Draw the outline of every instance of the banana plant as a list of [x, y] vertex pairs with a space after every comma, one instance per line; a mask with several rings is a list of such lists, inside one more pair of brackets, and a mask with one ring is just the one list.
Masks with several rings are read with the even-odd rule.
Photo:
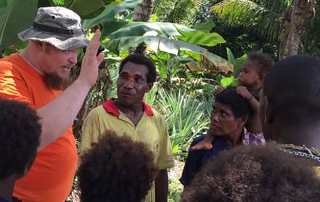
[[[130, 15], [124, 16], [128, 18], [121, 19], [120, 13], [131, 12], [137, 4], [141, 3], [142, 0], [126, 0], [122, 2], [118, 1], [94, 0], [90, 1], [80, 0], [16, 0], [9, 1], [0, 4], [0, 11], [2, 11], [0, 17], [0, 51], [18, 41], [16, 35], [30, 26], [36, 14], [36, 11], [39, 6], [45, 6], [52, 5], [65, 6], [76, 11], [84, 20], [83, 22], [84, 28], [88, 31], [93, 27], [102, 25], [102, 38], [104, 39], [105, 45], [110, 51], [116, 52], [137, 46], [142, 43], [144, 43], [155, 52], [162, 51], [172, 54], [178, 55], [180, 51], [186, 51], [202, 55], [216, 66], [228, 69], [233, 69], [233, 66], [226, 60], [208, 51], [200, 46], [210, 46], [225, 42], [223, 38], [217, 33], [210, 33], [207, 31], [192, 29], [182, 25], [170, 23], [156, 22], [130, 22]], [[23, 18], [19, 17], [23, 14]]]
[[12, 46], [17, 42], [21, 43], [18, 41], [17, 34], [31, 26], [36, 15], [37, 10], [39, 7], [50, 6], [63, 6], [73, 10], [80, 15], [82, 19], [93, 17], [97, 16], [103, 10], [105, 5], [114, 2], [120, 3], [119, 0], [115, 1], [97, 0], [89, 0], [91, 1], [83, 0], [1, 0], [0, 3], [0, 51], [4, 50], [4, 49], [9, 47], [13, 48], [17, 48], [17, 46]]
[[118, 55], [121, 51], [130, 49], [130, 48], [139, 46], [141, 43], [145, 43], [152, 52], [156, 53], [159, 51], [165, 52], [177, 56], [183, 53], [180, 52], [189, 52], [193, 58], [198, 58], [199, 63], [201, 60], [201, 54], [217, 68], [222, 69], [226, 72], [233, 73], [233, 65], [226, 60], [210, 52], [202, 46], [214, 46], [218, 44], [225, 43], [225, 39], [217, 33], [211, 33], [209, 32], [214, 25], [213, 22], [207, 22], [203, 23], [194, 29], [179, 24], [162, 22], [132, 22], [132, 12], [134, 8], [141, 0], [137, 1], [131, 0], [126, 0], [119, 4], [111, 3], [95, 18], [84, 20], [83, 24], [84, 28], [89, 29], [98, 26], [102, 27], [102, 31], [101, 35], [104, 46], [110, 51]]
[[122, 50], [126, 50], [132, 47], [135, 47], [144, 42], [152, 51], [156, 53], [160, 51], [168, 53], [177, 56], [181, 54], [181, 52], [189, 52], [191, 56], [198, 58], [198, 61], [201, 61], [201, 55], [205, 57], [209, 61], [216, 67], [233, 72], [233, 65], [226, 60], [210, 52], [202, 46], [212, 46], [226, 42], [223, 37], [216, 33], [210, 33], [202, 30], [198, 30], [186, 27], [186, 26], [177, 24], [160, 22], [129, 22], [121, 20], [114, 20], [103, 25], [108, 28], [102, 31], [102, 35], [106, 40], [105, 46], [111, 51], [117, 53]]

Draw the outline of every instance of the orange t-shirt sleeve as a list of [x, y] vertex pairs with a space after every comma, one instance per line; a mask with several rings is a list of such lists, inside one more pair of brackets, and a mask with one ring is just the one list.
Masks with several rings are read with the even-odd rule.
[[1, 61], [0, 64], [0, 97], [4, 98], [17, 100], [23, 102], [27, 102], [30, 106], [34, 107], [36, 106], [32, 106], [31, 97], [28, 91], [28, 89], [24, 81], [19, 72], [14, 69], [12, 65], [12, 63], [5, 61]]

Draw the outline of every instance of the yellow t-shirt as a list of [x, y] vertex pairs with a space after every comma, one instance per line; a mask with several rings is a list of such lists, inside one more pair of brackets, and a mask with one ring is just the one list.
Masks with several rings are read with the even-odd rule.
[[318, 177], [320, 178], [320, 166], [315, 166], [315, 171]]
[[[174, 161], [171, 144], [168, 133], [167, 125], [163, 117], [156, 111], [144, 103], [144, 113], [140, 120], [136, 126], [113, 104], [113, 99], [110, 99], [102, 105], [97, 107], [90, 112], [86, 118], [83, 125], [82, 137], [79, 149], [80, 153], [90, 148], [92, 143], [98, 142], [99, 137], [105, 134], [106, 130], [113, 130], [119, 135], [129, 135], [133, 140], [146, 143], [154, 154], [156, 164], [160, 170], [166, 169], [174, 166]], [[153, 185], [153, 187], [148, 194], [145, 201], [150, 202], [155, 202], [155, 190]]]

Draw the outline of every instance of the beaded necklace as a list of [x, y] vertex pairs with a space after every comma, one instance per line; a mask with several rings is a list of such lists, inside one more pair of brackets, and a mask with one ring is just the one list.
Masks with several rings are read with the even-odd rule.
[[291, 144], [280, 144], [279, 147], [280, 150], [292, 155], [299, 156], [315, 160], [319, 163], [320, 163], [320, 153], [317, 149], [313, 148], [310, 149], [305, 146], [306, 145], [300, 146], [299, 146]]

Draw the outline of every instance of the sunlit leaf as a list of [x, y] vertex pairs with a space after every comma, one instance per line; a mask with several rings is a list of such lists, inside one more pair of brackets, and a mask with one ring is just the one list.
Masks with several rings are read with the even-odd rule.
[[[175, 25], [171, 23], [166, 23], [152, 22], [154, 23], [148, 22], [132, 22], [125, 24], [123, 23], [124, 26], [116, 31], [111, 33], [107, 30], [103, 30], [102, 35], [102, 37], [107, 37], [111, 39], [114, 39], [129, 36], [141, 36], [150, 31], [155, 31], [159, 33], [161, 35], [168, 37], [181, 35], [177, 30]], [[105, 28], [109, 26], [112, 30], [113, 28], [112, 27], [116, 25], [109, 22], [108, 24], [105, 24]], [[183, 26], [178, 27], [183, 29]]]
[[215, 25], [215, 23], [210, 19], [211, 20], [206, 20], [208, 21], [201, 23], [195, 25], [197, 26], [193, 27], [193, 28], [197, 30], [201, 30], [205, 31], [210, 32]]
[[[90, 28], [98, 24], [105, 22], [105, 21], [110, 20], [110, 18], [108, 19], [106, 17], [118, 4], [114, 2], [111, 2], [111, 3], [104, 7], [104, 9], [99, 15], [92, 19], [87, 19], [83, 21], [83, 28], [86, 28], [84, 29]], [[113, 15], [112, 20], [114, 17]]]
[[223, 77], [220, 82], [220, 85], [223, 86], [227, 86], [231, 85], [235, 83], [235, 79], [234, 76], [230, 76], [232, 77]]
[[226, 48], [228, 60], [230, 63], [234, 64], [234, 56], [232, 52], [229, 48]]
[[178, 36], [178, 39], [193, 44], [207, 46], [214, 46], [218, 44], [224, 43], [226, 42], [223, 38], [222, 36], [217, 33], [208, 33], [207, 31], [197, 30], [190, 32], [186, 32], [181, 29], [177, 28], [178, 31], [180, 32], [181, 36]]
[[[129, 10], [133, 11], [136, 5], [142, 2], [142, 0], [126, 0], [119, 4], [118, 5], [118, 1], [109, 3], [111, 4], [106, 5], [103, 11], [96, 17], [94, 19], [84, 20], [83, 27], [86, 28], [90, 28], [98, 24], [103, 23], [105, 28], [102, 31], [107, 33], [108, 34], [111, 32], [107, 30], [110, 28], [109, 23], [111, 23], [115, 20], [115, 16], [120, 13], [125, 11]], [[102, 35], [105, 35], [103, 32]]]
[[156, 14], [152, 14], [149, 20], [149, 22], [157, 22], [155, 21], [159, 18], [158, 17]]
[[74, 0], [71, 5], [68, 6], [68, 8], [74, 11], [79, 15], [82, 17], [87, 15], [98, 10], [104, 6], [104, 2], [101, 0], [89, 0], [91, 1], [85, 0]]
[[[212, 70], [213, 68], [217, 72], [222, 73], [225, 75], [230, 75], [233, 73], [234, 69], [233, 65], [226, 60], [210, 52], [206, 49], [192, 44], [187, 43], [182, 41], [169, 39], [165, 37], [161, 36], [131, 36], [127, 37], [122, 37], [117, 39], [113, 39], [107, 42], [106, 46], [110, 51], [115, 52], [122, 50], [128, 49], [132, 47], [137, 47], [140, 43], [144, 42], [150, 48], [155, 52], [161, 51], [165, 51], [172, 54], [177, 55], [182, 51], [187, 51], [200, 54], [213, 64]], [[170, 50], [167, 48], [170, 47]]]

